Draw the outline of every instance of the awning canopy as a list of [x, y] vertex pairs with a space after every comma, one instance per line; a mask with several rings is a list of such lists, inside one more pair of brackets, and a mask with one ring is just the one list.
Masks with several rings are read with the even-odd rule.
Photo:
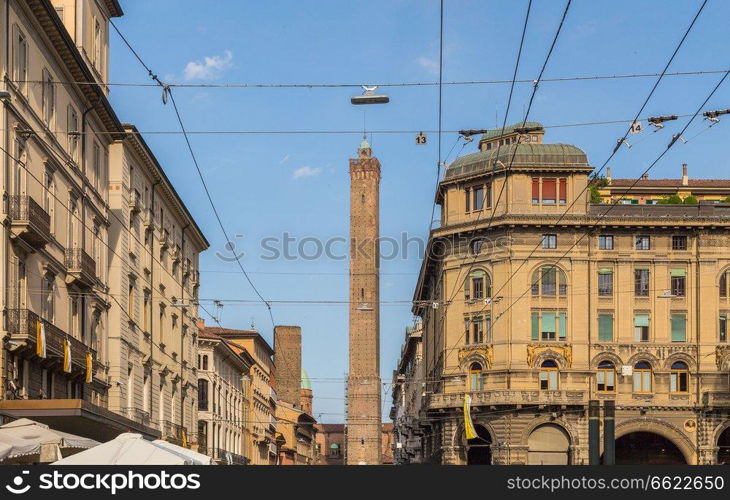
[[91, 439], [82, 437], [52, 429], [45, 425], [26, 418], [22, 418], [0, 426], [0, 460], [7, 461], [21, 457], [29, 458], [38, 455], [33, 461], [43, 461], [40, 456], [48, 453], [55, 458], [60, 457], [60, 449], [71, 449], [76, 450], [93, 448], [101, 443]]
[[163, 440], [154, 440], [152, 443], [169, 451], [188, 458], [193, 461], [193, 465], [214, 465], [215, 463], [212, 457], [192, 450]]
[[170, 448], [161, 446], [155, 442], [145, 440], [141, 434], [123, 433], [110, 441], [58, 461], [52, 465], [198, 465], [193, 458], [174, 451]]

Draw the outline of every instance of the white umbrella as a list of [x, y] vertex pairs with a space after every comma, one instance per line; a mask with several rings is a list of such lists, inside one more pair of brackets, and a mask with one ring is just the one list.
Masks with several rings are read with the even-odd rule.
[[152, 443], [174, 453], [190, 459], [194, 465], [215, 465], [214, 460], [209, 456], [174, 444], [163, 440], [156, 440]]
[[0, 427], [0, 460], [7, 460], [30, 455], [44, 455], [48, 454], [60, 459], [60, 449], [87, 449], [98, 445], [98, 441], [51, 429], [46, 425], [26, 418], [22, 418], [1, 426]]
[[141, 434], [123, 433], [110, 441], [55, 462], [52, 465], [193, 465], [193, 460], [164, 448], [150, 441], [145, 440]]

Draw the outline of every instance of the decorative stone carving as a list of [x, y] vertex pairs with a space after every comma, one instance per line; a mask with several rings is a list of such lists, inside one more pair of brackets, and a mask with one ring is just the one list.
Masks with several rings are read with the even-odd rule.
[[715, 352], [716, 356], [716, 363], [718, 370], [723, 370], [723, 366], [727, 364], [726, 362], [730, 357], [730, 345], [718, 345]]
[[538, 358], [545, 358], [550, 357], [551, 354], [557, 358], [564, 366], [564, 368], [570, 368], [572, 365], [572, 346], [568, 344], [552, 345], [554, 344], [528, 344], [526, 361], [529, 366], [534, 366], [535, 362]]
[[458, 354], [459, 364], [463, 366], [465, 360], [472, 358], [480, 358], [485, 361], [488, 367], [491, 367], [493, 363], [493, 346], [490, 344], [483, 344], [461, 348]]

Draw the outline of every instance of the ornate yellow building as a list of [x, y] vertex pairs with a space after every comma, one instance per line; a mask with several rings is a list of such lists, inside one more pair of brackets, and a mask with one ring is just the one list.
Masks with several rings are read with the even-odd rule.
[[[730, 312], [730, 204], [708, 202], [691, 205], [592, 204], [587, 186], [592, 169], [584, 152], [571, 144], [543, 144], [544, 128], [537, 122], [483, 135], [478, 152], [461, 157], [449, 166], [436, 194], [443, 213], [440, 227], [432, 231], [414, 297], [414, 313], [422, 319], [422, 377], [401, 381], [422, 385], [424, 398], [420, 416], [424, 460], [447, 464], [487, 463], [504, 464], [588, 463], [588, 400], [613, 400], [616, 404], [616, 459], [618, 463], [671, 463], [708, 464], [727, 461], [730, 448], [730, 391], [728, 387], [730, 352], [727, 342], [727, 317]], [[465, 394], [471, 397], [471, 412], [479, 438], [466, 441], [463, 428]], [[730, 188], [730, 180], [713, 183]]]

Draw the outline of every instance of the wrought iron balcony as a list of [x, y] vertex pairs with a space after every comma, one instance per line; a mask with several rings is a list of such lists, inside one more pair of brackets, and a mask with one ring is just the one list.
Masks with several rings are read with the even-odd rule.
[[[51, 323], [44, 321], [46, 340], [46, 348], [48, 357], [54, 357], [63, 358], [63, 345], [64, 339], [68, 338], [71, 347], [72, 369], [85, 373], [86, 369], [86, 353], [91, 352], [95, 372], [103, 368], [103, 364], [98, 360], [96, 351], [80, 340], [70, 335]], [[10, 340], [18, 343], [35, 353], [37, 338], [37, 325], [40, 318], [37, 314], [27, 309], [8, 309], [8, 329], [10, 336]]]
[[[490, 391], [467, 392], [471, 396], [472, 406], [517, 405], [586, 405], [588, 400], [587, 391], [561, 390], [548, 391], [538, 390], [489, 390]], [[463, 407], [464, 401], [464, 392], [454, 392], [452, 393], [441, 393], [431, 394], [428, 399], [428, 408], [434, 409]]]
[[123, 414], [129, 418], [147, 427], [158, 428], [158, 422], [151, 419], [150, 413], [139, 408], [133, 407], [126, 407], [122, 409]]
[[9, 212], [11, 223], [11, 234], [13, 238], [19, 238], [35, 248], [41, 248], [51, 241], [50, 222], [50, 215], [31, 197], [27, 195], [11, 195], [9, 202]]
[[186, 433], [186, 428], [180, 425], [175, 423], [168, 420], [161, 420], [160, 423], [162, 439], [175, 444], [182, 446], [183, 442], [183, 437]]
[[211, 457], [215, 460], [221, 464], [238, 465], [245, 465], [247, 461], [246, 457], [228, 451], [220, 448], [206, 448], [208, 450], [201, 452]]
[[67, 248], [65, 255], [65, 263], [67, 270], [67, 280], [69, 283], [76, 282], [77, 284], [89, 287], [93, 285], [97, 278], [96, 273], [96, 261], [81, 248]]

